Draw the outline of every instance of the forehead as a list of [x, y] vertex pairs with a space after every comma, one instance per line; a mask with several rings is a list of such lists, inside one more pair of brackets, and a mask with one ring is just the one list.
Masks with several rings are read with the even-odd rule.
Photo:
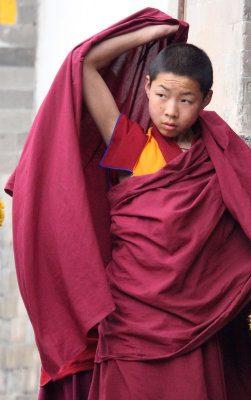
[[157, 86], [165, 88], [170, 90], [174, 89], [178, 90], [183, 91], [183, 90], [188, 91], [197, 95], [202, 94], [199, 82], [186, 76], [182, 76], [174, 74], [175, 73], [165, 72], [160, 72], [153, 81], [154, 86]]

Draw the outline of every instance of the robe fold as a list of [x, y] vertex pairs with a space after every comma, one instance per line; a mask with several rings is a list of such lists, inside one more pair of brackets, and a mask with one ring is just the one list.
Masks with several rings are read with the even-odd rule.
[[60, 69], [34, 121], [18, 165], [4, 189], [13, 196], [13, 233], [15, 260], [20, 291], [35, 332], [35, 337], [43, 366], [52, 378], [56, 378], [59, 369], [85, 349], [87, 332], [112, 311], [115, 306], [105, 274], [105, 266], [111, 258], [109, 231], [110, 220], [107, 201], [105, 195], [107, 191], [106, 172], [97, 166], [105, 150], [105, 146], [94, 124], [82, 103], [82, 66], [86, 52], [95, 44], [106, 38], [122, 34], [150, 24], [171, 23], [179, 23], [179, 29], [175, 36], [145, 45], [124, 54], [102, 70], [102, 74], [110, 88], [120, 110], [139, 122], [145, 128], [149, 126], [148, 105], [143, 92], [145, 78], [150, 63], [160, 50], [169, 43], [179, 41], [187, 41], [188, 24], [178, 21], [155, 9], [146, 8], [105, 30], [79, 45], [69, 54]]
[[[251, 191], [250, 183], [251, 151], [247, 146], [215, 112], [202, 111], [197, 122], [199, 137], [190, 150], [178, 154], [157, 172], [128, 178], [110, 189], [108, 194], [111, 218], [112, 258], [105, 270], [116, 308], [99, 325], [99, 340], [92, 384], [89, 396], [90, 400], [142, 399], [209, 400], [249, 400], [251, 393], [251, 350], [247, 316], [251, 285], [251, 235], [250, 229]], [[102, 163], [107, 168], [130, 170], [142, 148], [141, 138], [142, 130], [123, 121], [118, 123]], [[137, 136], [132, 157], [129, 145], [134, 132]]]
[[112, 259], [106, 269], [108, 280], [116, 307], [100, 324], [100, 334], [96, 361], [100, 362], [111, 359], [134, 360], [151, 360], [173, 358], [192, 351], [219, 331], [240, 312], [250, 299], [251, 282], [250, 278], [251, 268], [251, 221], [250, 217], [251, 203], [250, 178], [246, 182], [239, 168], [239, 157], [243, 159], [247, 169], [251, 166], [251, 151], [216, 113], [203, 111], [200, 116], [201, 137], [189, 150], [179, 155], [156, 173], [129, 178], [109, 190], [108, 197], [110, 202], [111, 214]]

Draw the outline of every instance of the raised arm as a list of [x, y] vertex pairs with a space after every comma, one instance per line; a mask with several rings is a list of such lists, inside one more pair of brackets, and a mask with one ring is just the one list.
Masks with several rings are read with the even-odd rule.
[[114, 59], [123, 53], [146, 43], [162, 38], [175, 33], [178, 29], [178, 25], [151, 25], [132, 32], [103, 41], [91, 49], [85, 58], [83, 65], [83, 96], [87, 107], [91, 115], [99, 129], [104, 141], [108, 144], [110, 139], [120, 112], [112, 95], [109, 89], [98, 71], [101, 68], [109, 64]]

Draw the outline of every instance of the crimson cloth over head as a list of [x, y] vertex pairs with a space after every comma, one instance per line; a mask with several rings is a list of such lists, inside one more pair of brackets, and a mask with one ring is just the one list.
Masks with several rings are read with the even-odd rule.
[[20, 291], [34, 329], [36, 341], [40, 354], [43, 366], [52, 377], [56, 377], [59, 368], [84, 350], [87, 332], [114, 309], [114, 303], [105, 276], [105, 266], [110, 259], [109, 214], [105, 195], [107, 188], [105, 171], [97, 166], [106, 148], [94, 124], [82, 103], [82, 66], [85, 55], [93, 45], [107, 38], [126, 33], [151, 24], [179, 24], [179, 29], [175, 36], [139, 47], [122, 55], [101, 72], [109, 86], [120, 110], [146, 128], [149, 124], [147, 99], [142, 90], [150, 62], [167, 43], [180, 41], [186, 42], [189, 24], [175, 20], [156, 9], [146, 8], [119, 22], [77, 46], [67, 57], [60, 69], [34, 121], [18, 165], [6, 186], [6, 191], [13, 196], [13, 225], [15, 260]]

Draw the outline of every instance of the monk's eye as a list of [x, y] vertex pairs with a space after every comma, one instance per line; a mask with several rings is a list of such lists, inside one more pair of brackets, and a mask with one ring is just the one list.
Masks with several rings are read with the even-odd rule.
[[158, 97], [163, 99], [166, 98], [165, 94], [161, 93], [157, 93], [157, 95]]
[[182, 99], [181, 102], [187, 104], [192, 104], [192, 102], [190, 100], [186, 99]]

